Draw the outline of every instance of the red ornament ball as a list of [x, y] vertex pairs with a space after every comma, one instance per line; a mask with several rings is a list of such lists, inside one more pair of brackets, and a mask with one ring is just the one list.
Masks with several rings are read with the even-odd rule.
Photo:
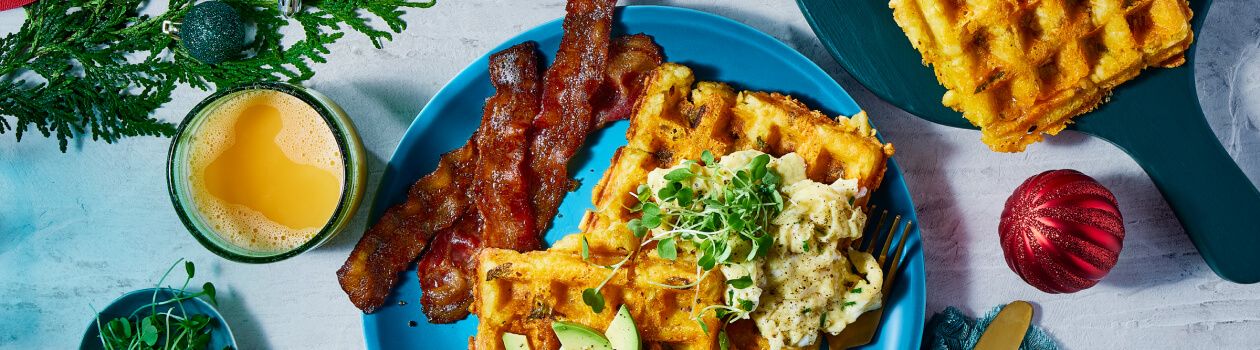
[[1008, 266], [1029, 284], [1047, 293], [1072, 293], [1091, 287], [1106, 275], [1115, 264], [1122, 247], [1124, 232], [1123, 220], [1114, 195], [1105, 187], [1092, 178], [1075, 170], [1052, 170], [1031, 177], [1016, 189], [1006, 202], [999, 226], [1000, 241]]

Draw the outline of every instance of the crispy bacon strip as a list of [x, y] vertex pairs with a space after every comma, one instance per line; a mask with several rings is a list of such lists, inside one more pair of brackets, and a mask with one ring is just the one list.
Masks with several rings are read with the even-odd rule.
[[480, 134], [475, 138], [480, 154], [474, 182], [478, 195], [474, 197], [474, 202], [483, 219], [480, 232], [487, 247], [525, 251], [539, 249], [542, 245], [541, 237], [537, 233], [526, 177], [528, 134], [532, 121], [539, 111], [539, 61], [534, 43], [528, 41], [491, 56], [490, 77], [497, 93], [486, 102]]
[[524, 251], [538, 249], [542, 246], [541, 238], [536, 232], [525, 172], [527, 134], [533, 118], [538, 112], [539, 76], [538, 59], [534, 43], [519, 44], [491, 56], [489, 69], [491, 80], [496, 92], [486, 103], [482, 122], [473, 141], [480, 152], [475, 172], [472, 197], [474, 204], [455, 226], [436, 237], [430, 249], [418, 263], [417, 276], [424, 291], [420, 302], [431, 323], [450, 323], [466, 317], [471, 301], [475, 262], [471, 259], [484, 246]]
[[530, 144], [530, 168], [535, 182], [531, 188], [536, 220], [540, 232], [545, 231], [564, 196], [573, 186], [567, 172], [567, 164], [582, 144], [593, 126], [592, 99], [603, 80], [608, 56], [610, 32], [615, 0], [569, 0], [563, 25], [564, 33], [553, 65], [548, 69], [544, 78], [541, 111], [533, 123], [534, 134]]
[[[518, 162], [524, 159], [529, 142], [525, 138], [526, 131], [530, 126], [529, 119], [520, 116], [527, 112], [537, 114], [537, 104], [520, 104], [521, 100], [505, 100], [497, 96], [487, 102], [485, 118], [476, 142], [481, 155], [477, 170], [474, 199], [478, 213], [467, 214], [480, 217], [480, 242], [473, 238], [477, 236], [459, 228], [436, 238], [445, 242], [435, 243], [419, 264], [418, 274], [424, 293], [421, 302], [430, 322], [447, 323], [462, 319], [468, 314], [467, 307], [472, 298], [471, 290], [474, 264], [468, 252], [480, 250], [479, 242], [485, 246], [523, 251], [541, 248], [543, 227], [533, 230], [531, 226], [536, 224], [528, 197], [519, 196], [529, 189], [521, 180], [525, 179]], [[659, 50], [648, 36], [640, 36], [621, 38], [609, 48], [615, 53], [611, 56], [621, 64], [616, 67], [608, 66], [604, 73], [610, 79], [599, 86], [604, 95], [600, 97], [592, 96], [587, 102], [600, 113], [612, 116], [629, 113], [628, 103], [636, 97], [623, 94], [637, 94], [638, 74], [659, 64]], [[497, 92], [510, 87], [504, 73], [537, 68], [524, 68], [523, 64], [491, 64], [491, 77]], [[574, 131], [579, 138], [571, 138], [572, 147], [580, 146], [582, 139], [590, 130], [591, 117], [569, 118], [563, 121], [583, 123], [583, 128]], [[524, 79], [517, 88], [537, 93], [535, 79]], [[565, 48], [582, 37], [569, 35], [562, 43], [561, 56], [565, 55]], [[592, 14], [570, 13], [569, 18], [581, 18]], [[586, 29], [567, 26], [566, 32]], [[571, 57], [556, 60], [571, 63]], [[563, 122], [551, 127], [566, 127]], [[516, 57], [527, 57], [523, 51]], [[566, 157], [560, 165], [568, 164]]]
[[[481, 134], [492, 134], [491, 139], [497, 138], [501, 131], [495, 127], [487, 128], [483, 125], [466, 145], [441, 157], [438, 168], [432, 173], [419, 180], [413, 187], [406, 202], [388, 210], [377, 223], [366, 232], [338, 273], [339, 282], [354, 304], [366, 313], [374, 312], [383, 302], [399, 278], [399, 273], [403, 271], [419, 256], [436, 232], [448, 229], [470, 209], [474, 181], [478, 168], [478, 140], [484, 140]], [[537, 58], [532, 43], [518, 45], [504, 51], [517, 53], [492, 56], [492, 70], [505, 64], [525, 64], [516, 62], [528, 62], [529, 67], [511, 70], [501, 70], [497, 78], [514, 86], [526, 81], [533, 87], [501, 89], [490, 100], [504, 102], [522, 100], [516, 104], [527, 106], [537, 106]], [[528, 120], [536, 108], [526, 106], [518, 119]], [[524, 225], [525, 236], [531, 236], [536, 229], [531, 222]], [[516, 197], [527, 204], [527, 192], [519, 188]], [[524, 130], [518, 130], [519, 144], [524, 144]], [[524, 156], [520, 153], [517, 167], [522, 166]], [[521, 52], [528, 52], [523, 59], [515, 59]], [[524, 217], [529, 217], [533, 213], [526, 207]], [[491, 112], [492, 108], [488, 103], [486, 111]], [[520, 179], [520, 186], [524, 187], [524, 181]], [[523, 93], [529, 96], [514, 96]], [[529, 76], [512, 76], [518, 74]]]
[[421, 303], [423, 312], [431, 323], [451, 323], [464, 318], [469, 314], [469, 306], [473, 300], [472, 289], [475, 284], [475, 258], [483, 244], [478, 228], [483, 221], [475, 209], [471, 210], [454, 225], [436, 236], [430, 249], [418, 262], [417, 274], [422, 290]]
[[[470, 213], [451, 229], [436, 236], [430, 249], [418, 263], [417, 276], [424, 292], [420, 302], [431, 323], [450, 323], [466, 317], [471, 300], [475, 263], [471, 258], [482, 246], [513, 249], [520, 251], [533, 250], [541, 247], [542, 230], [533, 231], [534, 220], [532, 208], [521, 172], [526, 152], [526, 135], [532, 118], [537, 112], [537, 75], [516, 87], [535, 93], [529, 104], [500, 101], [500, 94], [487, 101], [486, 115], [475, 142], [481, 159], [477, 166], [473, 198], [477, 212]], [[610, 49], [606, 78], [599, 91], [604, 94], [593, 102], [599, 117], [611, 121], [629, 117], [630, 107], [641, 89], [640, 75], [660, 64], [660, 51], [650, 36], [639, 34], [615, 38]], [[516, 72], [520, 70], [538, 72], [532, 44], [527, 52], [509, 50], [499, 54], [513, 54], [522, 59], [529, 52], [529, 64], [498, 65], [493, 58], [490, 74], [496, 90], [508, 89], [506, 72], [514, 72], [510, 76], [530, 77]], [[480, 233], [470, 230], [464, 220], [479, 220]], [[480, 215], [477, 219], [466, 217]]]
[[[499, 135], [482, 137], [480, 130], [467, 145], [442, 156], [437, 170], [418, 181], [410, 190], [407, 202], [391, 208], [363, 237], [338, 273], [339, 282], [355, 305], [369, 314], [379, 308], [399, 278], [399, 274], [437, 236], [418, 273], [426, 292], [421, 302], [434, 322], [449, 322], [465, 317], [472, 264], [470, 258], [483, 245], [524, 250], [540, 248], [541, 238], [565, 193], [573, 186], [567, 176], [567, 164], [594, 125], [625, 118], [638, 93], [641, 74], [661, 63], [660, 50], [646, 34], [621, 38], [609, 48], [608, 39], [614, 0], [573, 0], [568, 5], [564, 27], [565, 33], [555, 65], [548, 70], [543, 102], [533, 122], [525, 126], [518, 118], [506, 118], [491, 122]], [[494, 108], [490, 104], [503, 103], [507, 114], [534, 114], [526, 111], [539, 103], [520, 103], [518, 99], [492, 97], [486, 108], [487, 118]], [[532, 69], [505, 69], [511, 65], [500, 67], [502, 82], [520, 82], [510, 77], [521, 72], [536, 72], [536, 57]], [[475, 192], [508, 194], [499, 198], [471, 195]], [[480, 148], [486, 148], [487, 162], [477, 160]], [[530, 200], [522, 204], [521, 190], [527, 192]], [[505, 92], [496, 81], [496, 96]], [[534, 87], [534, 96], [526, 100], [537, 101], [538, 87]], [[532, 88], [510, 89], [506, 91], [528, 91]], [[529, 153], [517, 152], [527, 145]], [[500, 53], [503, 59], [516, 56]], [[484, 171], [477, 163], [489, 165]], [[536, 86], [537, 76], [529, 80]], [[528, 182], [533, 188], [522, 188]]]
[[602, 126], [611, 122], [628, 118], [632, 108], [642, 89], [642, 76], [663, 63], [663, 56], [660, 48], [649, 35], [642, 33], [614, 38], [610, 47], [610, 54], [606, 70], [605, 79], [592, 102], [596, 115], [597, 126]]
[[389, 209], [362, 237], [344, 264], [337, 272], [339, 283], [355, 306], [367, 313], [373, 312], [381, 305], [400, 277], [400, 273], [420, 254], [434, 233], [450, 227], [469, 206], [467, 191], [471, 187], [477, 152], [474, 144], [470, 142], [459, 148], [442, 155], [436, 170], [417, 181], [411, 188], [406, 201]]

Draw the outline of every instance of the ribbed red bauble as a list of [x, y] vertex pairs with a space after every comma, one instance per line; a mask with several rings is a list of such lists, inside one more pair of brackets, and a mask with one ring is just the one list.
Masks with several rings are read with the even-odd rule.
[[1032, 286], [1049, 293], [1071, 293], [1091, 287], [1107, 274], [1115, 264], [1122, 247], [1124, 232], [1123, 220], [1115, 197], [1109, 190], [1092, 178], [1075, 170], [1052, 170], [1031, 177], [1016, 189], [1006, 202], [999, 226], [1000, 242], [1010, 268]]

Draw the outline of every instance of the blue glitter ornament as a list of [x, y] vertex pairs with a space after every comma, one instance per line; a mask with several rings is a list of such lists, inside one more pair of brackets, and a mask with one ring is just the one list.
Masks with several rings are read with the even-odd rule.
[[218, 1], [208, 1], [192, 6], [184, 16], [183, 21], [179, 26], [178, 35], [184, 47], [192, 57], [206, 64], [215, 64], [238, 57], [245, 45], [245, 26], [240, 16], [232, 6]]

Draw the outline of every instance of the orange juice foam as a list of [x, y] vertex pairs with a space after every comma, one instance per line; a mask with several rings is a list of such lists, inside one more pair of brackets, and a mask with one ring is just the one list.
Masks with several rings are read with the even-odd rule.
[[342, 154], [332, 131], [315, 109], [298, 98], [282, 92], [270, 90], [247, 90], [223, 98], [221, 104], [205, 112], [205, 121], [197, 129], [191, 143], [190, 158], [192, 196], [201, 218], [224, 240], [236, 246], [254, 251], [275, 252], [291, 250], [310, 240], [331, 218], [341, 198], [345, 182]]

